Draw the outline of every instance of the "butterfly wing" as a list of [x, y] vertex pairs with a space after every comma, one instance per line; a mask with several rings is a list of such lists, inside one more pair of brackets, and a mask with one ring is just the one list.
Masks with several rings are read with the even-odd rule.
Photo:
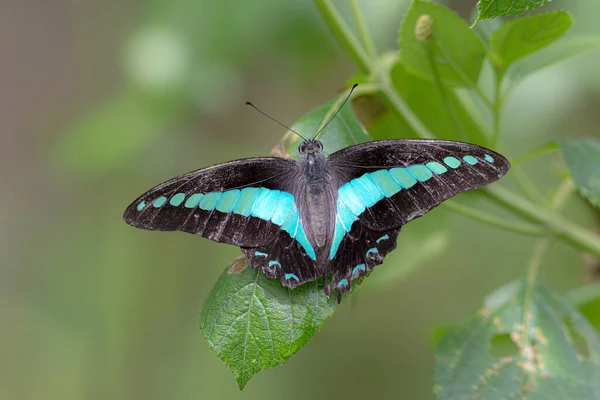
[[217, 241], [239, 246], [254, 247], [267, 243], [275, 238], [283, 223], [294, 207], [292, 183], [299, 168], [296, 161], [282, 158], [267, 157], [243, 159], [222, 164], [191, 172], [158, 185], [141, 196], [126, 209], [124, 216], [126, 222], [138, 228], [151, 230], [174, 231], [178, 230], [195, 234]]
[[[478, 188], [495, 181], [504, 175], [510, 167], [509, 162], [500, 154], [479, 146], [465, 143], [439, 140], [402, 140], [375, 141], [346, 148], [329, 155], [327, 167], [329, 174], [336, 178], [337, 196], [335, 233], [329, 250], [330, 272], [335, 276], [333, 283], [343, 292], [349, 290], [349, 282], [355, 276], [358, 261], [375, 257], [380, 263], [384, 255], [394, 248], [387, 249], [393, 240], [395, 248], [395, 236], [402, 225], [424, 214], [450, 197], [461, 192]], [[377, 240], [388, 235], [389, 242]], [[365, 266], [367, 273], [371, 265], [366, 261]]]

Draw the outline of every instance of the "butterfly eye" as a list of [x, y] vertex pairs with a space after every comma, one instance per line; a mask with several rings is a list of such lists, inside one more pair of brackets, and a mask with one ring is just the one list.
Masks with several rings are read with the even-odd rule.
[[322, 151], [323, 150], [323, 146], [321, 142], [320, 141], [316, 141], [316, 143], [318, 147], [319, 151]]
[[305, 154], [306, 150], [306, 142], [305, 144], [304, 142], [300, 144], [298, 149], [300, 154]]

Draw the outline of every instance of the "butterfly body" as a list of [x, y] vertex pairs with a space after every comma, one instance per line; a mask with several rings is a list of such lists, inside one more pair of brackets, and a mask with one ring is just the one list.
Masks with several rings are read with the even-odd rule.
[[168, 181], [152, 189], [133, 202], [125, 211], [124, 218], [130, 224], [143, 229], [160, 230], [180, 230], [241, 247], [252, 268], [263, 271], [267, 277], [280, 280], [283, 285], [292, 289], [303, 283], [325, 277], [324, 289], [327, 295], [337, 289], [339, 294], [349, 291], [353, 279], [366, 275], [396, 247], [396, 239], [402, 225], [422, 215], [446, 199], [460, 192], [477, 188], [496, 180], [508, 171], [510, 164], [500, 154], [476, 145], [452, 141], [403, 139], [375, 141], [348, 147], [326, 156], [319, 140], [307, 140], [299, 145], [299, 160], [272, 157], [238, 160], [195, 171]]

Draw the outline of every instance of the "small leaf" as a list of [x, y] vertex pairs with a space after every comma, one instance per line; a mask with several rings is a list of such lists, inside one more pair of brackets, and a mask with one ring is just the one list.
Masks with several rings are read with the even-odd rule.
[[[337, 301], [334, 295], [330, 300], [324, 295], [322, 279], [307, 283], [292, 290], [283, 287], [279, 281], [267, 279], [262, 272], [240, 266], [241, 259], [236, 259], [234, 267], [226, 269], [203, 304], [201, 316], [201, 327], [205, 337], [220, 359], [232, 369], [241, 390], [252, 376], [262, 370], [282, 364], [308, 342], [316, 332], [337, 309]], [[325, 129], [320, 137], [329, 153], [351, 145], [371, 140], [354, 115], [350, 106], [346, 105]], [[306, 137], [312, 137], [323, 123], [328, 120], [339, 107], [338, 99], [327, 103], [310, 112], [291, 127]], [[297, 144], [299, 140], [295, 134], [287, 134], [278, 150], [281, 154], [285, 148], [292, 154], [297, 154]]]
[[262, 272], [247, 268], [239, 274], [228, 274], [226, 269], [219, 279], [203, 304], [201, 315], [201, 328], [206, 339], [219, 358], [232, 369], [241, 391], [252, 376], [264, 369], [271, 368], [283, 363], [309, 341], [316, 332], [335, 311], [338, 306], [335, 297], [328, 299], [322, 289], [322, 280], [307, 283], [292, 290], [283, 287], [279, 281], [267, 279]]
[[483, 308], [467, 323], [449, 330], [439, 342], [434, 381], [434, 389], [438, 399], [501, 399], [524, 398], [531, 400], [562, 400], [566, 399], [589, 400], [600, 398], [600, 338], [587, 321], [565, 300], [542, 283], [535, 284], [528, 315], [524, 317], [525, 286], [523, 280], [506, 285], [488, 297]]
[[542, 6], [551, 0], [480, 0], [477, 6], [479, 14], [478, 20], [482, 20], [485, 19], [511, 15], [517, 15], [527, 11], [533, 10]]
[[600, 333], [600, 282], [596, 282], [574, 289], [573, 289], [566, 293], [566, 296], [572, 305], [577, 307], [579, 311], [584, 315], [592, 326]]
[[[409, 71], [418, 75], [423, 78], [431, 79], [433, 72], [432, 67], [441, 80], [451, 85], [472, 87], [476, 86], [485, 54], [485, 46], [475, 32], [469, 29], [467, 23], [451, 10], [441, 5], [419, 0], [415, 0], [405, 17], [399, 35], [400, 57], [401, 61]], [[432, 31], [430, 39], [425, 41], [419, 40], [416, 34], [417, 27], [424, 16], [429, 16], [427, 20]]]
[[506, 70], [510, 64], [519, 59], [537, 51], [555, 41], [559, 39], [571, 26], [573, 21], [571, 15], [564, 11], [558, 11], [560, 12], [540, 14], [517, 19], [504, 24], [495, 32], [491, 35], [490, 44], [492, 49], [500, 59], [502, 70]]
[[[431, 80], [423, 79], [407, 72], [403, 64], [399, 63], [392, 70], [391, 75], [392, 81], [396, 90], [404, 99], [413, 111], [436, 137], [440, 139], [460, 140], [482, 145], [487, 145], [487, 138], [483, 132], [481, 125], [477, 122], [454, 91], [447, 88], [442, 88], [443, 94]], [[396, 138], [401, 134], [405, 137], [409, 137], [411, 130], [406, 122], [402, 120], [402, 128], [397, 131], [382, 132], [377, 136], [377, 129], [373, 130], [369, 126], [369, 131], [373, 134], [375, 139]]]
[[[319, 139], [323, 144], [325, 154], [328, 155], [343, 148], [356, 144], [367, 142], [373, 140], [362, 126], [352, 111], [350, 104], [346, 104], [332, 121], [324, 128], [319, 137]], [[306, 138], [312, 138], [318, 131], [323, 124], [331, 118], [341, 105], [341, 100], [345, 99], [345, 94], [314, 109], [298, 120], [291, 128], [299, 133]], [[288, 132], [284, 138], [284, 146], [292, 157], [297, 157], [298, 153], [297, 149], [301, 139], [292, 132]]]
[[597, 207], [600, 207], [600, 140], [591, 138], [581, 139], [564, 140], [559, 142], [559, 147], [565, 160], [567, 166], [581, 194]]
[[513, 83], [523, 79], [531, 74], [571, 57], [579, 55], [594, 49], [600, 47], [600, 37], [573, 37], [564, 39], [555, 44], [536, 53], [536, 57], [529, 57], [516, 61], [508, 70], [507, 75]]

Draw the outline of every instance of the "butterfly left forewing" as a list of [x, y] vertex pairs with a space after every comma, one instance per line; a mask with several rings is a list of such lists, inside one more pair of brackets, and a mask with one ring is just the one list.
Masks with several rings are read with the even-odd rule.
[[242, 246], [257, 246], [271, 241], [281, 229], [282, 222], [291, 213], [294, 206], [291, 183], [297, 171], [297, 161], [268, 157], [238, 160], [195, 171], [170, 180], [159, 185], [142, 195], [127, 208], [124, 214], [125, 222], [142, 229], [169, 231], [177, 230], [196, 234], [217, 241]]

